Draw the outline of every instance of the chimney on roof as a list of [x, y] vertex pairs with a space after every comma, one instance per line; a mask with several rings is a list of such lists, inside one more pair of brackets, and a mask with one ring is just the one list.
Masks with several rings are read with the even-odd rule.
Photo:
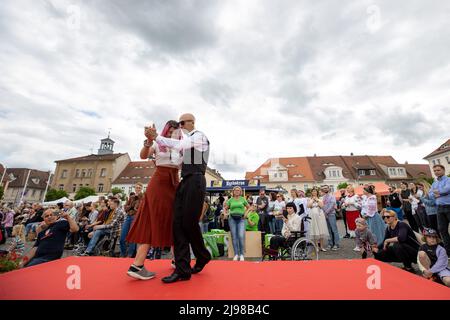
[[352, 151], [350, 155], [353, 156], [354, 155]]
[[405, 165], [408, 165], [408, 161], [405, 161]]
[[315, 157], [318, 155], [314, 154], [314, 158]]

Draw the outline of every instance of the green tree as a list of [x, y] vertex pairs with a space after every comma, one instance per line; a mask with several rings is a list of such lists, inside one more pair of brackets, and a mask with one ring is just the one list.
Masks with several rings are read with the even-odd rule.
[[348, 187], [348, 183], [346, 182], [342, 182], [344, 183], [340, 183], [337, 187], [338, 190], [345, 189]]
[[63, 190], [50, 189], [47, 193], [45, 199], [46, 202], [51, 201], [52, 201], [63, 198], [64, 197], [68, 197], [68, 193]]
[[77, 192], [74, 198], [74, 200], [79, 200], [89, 196], [96, 195], [96, 193], [94, 189], [87, 187], [81, 187]]
[[3, 199], [4, 191], [4, 190], [3, 186], [0, 186], [0, 200]]
[[121, 194], [121, 200], [124, 201], [126, 200], [126, 196], [124, 192], [121, 188], [115, 187], [111, 189], [111, 193], [114, 195]]

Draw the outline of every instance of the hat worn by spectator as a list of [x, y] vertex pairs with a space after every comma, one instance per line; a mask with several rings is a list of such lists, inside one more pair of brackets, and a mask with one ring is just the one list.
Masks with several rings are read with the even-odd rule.
[[424, 228], [422, 234], [424, 235], [422, 236], [434, 237], [439, 238], [439, 236], [436, 230], [435, 230], [431, 228]]

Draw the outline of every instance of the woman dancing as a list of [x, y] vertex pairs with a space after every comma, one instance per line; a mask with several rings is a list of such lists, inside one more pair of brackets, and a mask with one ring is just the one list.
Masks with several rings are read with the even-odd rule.
[[[150, 247], [166, 247], [173, 246], [173, 235], [172, 231], [173, 215], [173, 205], [175, 197], [175, 193], [179, 182], [179, 177], [178, 173], [182, 160], [180, 152], [173, 149], [161, 146], [149, 139], [146, 139], [140, 154], [141, 159], [147, 159], [154, 155], [156, 164], [156, 169], [147, 187], [145, 195], [140, 205], [134, 221], [127, 237], [127, 242], [135, 243], [139, 244], [136, 256], [134, 262], [130, 267], [127, 273], [131, 277], [142, 280], [148, 280], [155, 277], [155, 273], [145, 269], [144, 262]], [[161, 135], [170, 138], [181, 138], [178, 121], [171, 120], [166, 123]], [[145, 132], [147, 137], [147, 128]]]

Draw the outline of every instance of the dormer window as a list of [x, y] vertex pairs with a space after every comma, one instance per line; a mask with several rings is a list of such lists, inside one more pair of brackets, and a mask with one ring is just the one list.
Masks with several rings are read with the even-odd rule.
[[300, 178], [304, 176], [300, 174], [296, 174], [292, 176], [295, 178]]
[[290, 168], [295, 167], [297, 166], [293, 164], [287, 164], [286, 167]]
[[365, 176], [366, 174], [365, 170], [358, 170], [358, 175], [361, 176]]

